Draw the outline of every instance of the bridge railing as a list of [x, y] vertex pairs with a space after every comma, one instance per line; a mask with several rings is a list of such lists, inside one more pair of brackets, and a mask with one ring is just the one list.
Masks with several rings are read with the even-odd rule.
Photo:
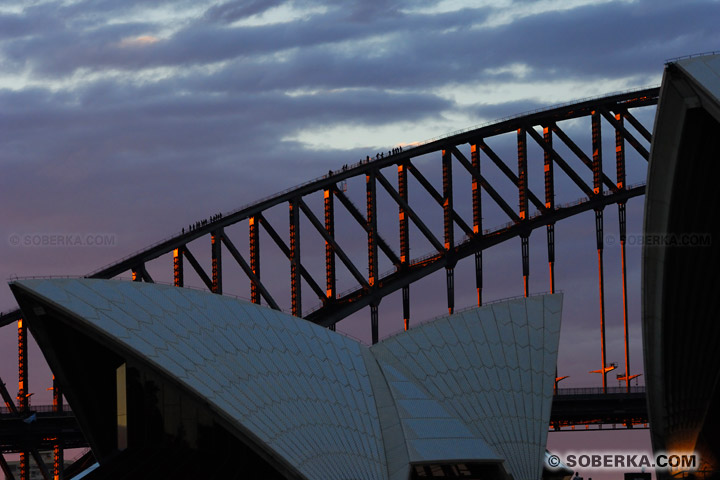
[[631, 386], [629, 393], [626, 387], [607, 387], [604, 392], [602, 387], [572, 388], [561, 388], [557, 389], [555, 395], [558, 396], [587, 395], [616, 394], [634, 393], [637, 394], [639, 393], [644, 394], [646, 390], [644, 386]]

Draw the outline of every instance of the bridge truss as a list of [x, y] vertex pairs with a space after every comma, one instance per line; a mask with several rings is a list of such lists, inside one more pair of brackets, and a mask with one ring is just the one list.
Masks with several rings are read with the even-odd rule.
[[[238, 266], [249, 285], [250, 301], [277, 309], [283, 304], [279, 296], [289, 294], [290, 313], [334, 330], [336, 323], [361, 309], [369, 308], [372, 343], [378, 342], [378, 304], [387, 295], [401, 290], [404, 328], [411, 328], [410, 288], [413, 283], [444, 268], [447, 308], [451, 314], [455, 308], [455, 268], [459, 260], [474, 256], [477, 305], [483, 304], [483, 250], [516, 237], [520, 237], [524, 294], [529, 295], [529, 236], [535, 229], [546, 228], [550, 291], [555, 292], [555, 223], [583, 212], [594, 210], [599, 280], [602, 389], [607, 389], [607, 364], [605, 354], [604, 256], [603, 211], [609, 205], [618, 204], [622, 269], [622, 282], [626, 353], [624, 380], [629, 393], [631, 380], [627, 340], [627, 283], [625, 263], [626, 201], [645, 193], [645, 184], [626, 184], [626, 154], [630, 151], [646, 165], [652, 133], [632, 112], [657, 104], [659, 88], [650, 88], [590, 99], [518, 116], [416, 145], [405, 146], [366, 159], [224, 215], [217, 215], [188, 226], [176, 235], [88, 275], [92, 278], [111, 278], [129, 274], [137, 281], [154, 282], [151, 272], [162, 259], [176, 286], [185, 286], [187, 274], [199, 279], [208, 290], [222, 295], [231, 278], [226, 274], [228, 260]], [[18, 320], [19, 372], [18, 409], [27, 410], [27, 334], [18, 310], [0, 317], [0, 327]], [[603, 171], [603, 138], [609, 125], [614, 143], [614, 172]], [[583, 197], [568, 204], [555, 204], [559, 178]], [[542, 152], [542, 179], [535, 177], [528, 165], [528, 145]], [[279, 267], [289, 272], [288, 289], [276, 287]], [[365, 184], [361, 195], [352, 195], [344, 188], [350, 182]], [[487, 225], [488, 209], [505, 216], [504, 222]], [[590, 152], [580, 146], [583, 135], [591, 138]], [[440, 181], [421, 171], [434, 166]], [[203, 243], [209, 247], [209, 258], [196, 248]], [[429, 253], [412, 258], [411, 247]], [[497, 137], [505, 140], [505, 147], [491, 146]], [[246, 237], [238, 242], [237, 229], [246, 229]], [[500, 175], [487, 175], [487, 164]], [[531, 184], [544, 186], [542, 192], [533, 191]], [[316, 306], [302, 310], [310, 300]], [[319, 260], [324, 268], [311, 268]], [[511, 189], [498, 187], [504, 181]], [[337, 291], [342, 283], [350, 288]], [[589, 121], [590, 131], [582, 129]], [[468, 195], [459, 192], [469, 187]]]

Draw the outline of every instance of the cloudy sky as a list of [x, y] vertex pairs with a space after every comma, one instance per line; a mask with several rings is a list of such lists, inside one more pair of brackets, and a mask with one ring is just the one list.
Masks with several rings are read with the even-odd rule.
[[[171, 234], [198, 218], [235, 208], [374, 153], [494, 119], [579, 98], [659, 84], [666, 59], [720, 49], [720, 2], [705, 0], [462, 0], [368, 1], [258, 0], [228, 1], [1, 0], [0, 5], [0, 243], [0, 276], [85, 274]], [[562, 360], [573, 374], [567, 386], [596, 384], [585, 363], [574, 372], [574, 352], [599, 348], [581, 320], [563, 330]], [[111, 245], [72, 247], [12, 246], [12, 235], [111, 234]], [[592, 218], [563, 227], [571, 238], [578, 232], [589, 233], [585, 302], [597, 302]], [[6, 326], [0, 334], [0, 350], [4, 359], [0, 374], [7, 384], [14, 384], [14, 328]], [[639, 251], [630, 252], [632, 291], [639, 295]], [[642, 203], [629, 204], [634, 232], [641, 228]], [[15, 307], [8, 288], [0, 290], [0, 311]], [[623, 362], [619, 335], [609, 360]], [[523, 292], [498, 289], [494, 294], [498, 299]], [[544, 243], [539, 244], [539, 269], [544, 268]], [[622, 328], [615, 317], [609, 330], [617, 334]], [[519, 246], [513, 246], [513, 261], [519, 265]], [[597, 325], [596, 313], [591, 313], [587, 325]], [[639, 325], [632, 332], [639, 349]], [[635, 299], [630, 312], [640, 315]], [[39, 365], [32, 373], [47, 375]], [[566, 280], [566, 293], [576, 282]], [[544, 269], [536, 277], [547, 278]]]

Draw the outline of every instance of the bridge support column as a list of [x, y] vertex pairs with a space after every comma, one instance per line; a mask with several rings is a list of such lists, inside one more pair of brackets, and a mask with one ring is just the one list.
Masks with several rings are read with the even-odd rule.
[[[476, 143], [471, 143], [471, 156], [472, 168], [478, 175], [472, 177], [472, 198], [473, 220], [473, 231], [476, 236], [483, 236], [482, 221], [482, 209], [480, 184], [477, 179], [480, 178], [481, 167], [478, 146]], [[476, 280], [477, 302], [478, 307], [482, 305], [482, 290], [483, 286], [482, 275], [482, 250], [475, 253], [475, 274]]]
[[[409, 261], [409, 225], [406, 212], [402, 205], [399, 205], [399, 228], [401, 269], [406, 269]], [[407, 204], [408, 200], [407, 165], [407, 161], [398, 165], [398, 193], [401, 199]], [[403, 309], [404, 330], [409, 330], [410, 308], [410, 288], [408, 284], [402, 287]]]
[[379, 319], [378, 304], [374, 303], [370, 305], [371, 311], [371, 332], [372, 344], [376, 344], [379, 340]]
[[[53, 450], [53, 480], [59, 480], [63, 477], [64, 459], [63, 441], [61, 437], [57, 437]], [[53, 376], [53, 384], [52, 388], [53, 392], [53, 411], [56, 413], [62, 413], [64, 409], [63, 406], [62, 393], [57, 383], [54, 374]]]
[[548, 253], [549, 275], [549, 280], [550, 292], [551, 294], [555, 293], [554, 268], [555, 257], [554, 242], [554, 224], [549, 224], [547, 227], [547, 237]]
[[[548, 126], [543, 126], [543, 136], [544, 142], [549, 148], [544, 150], [544, 172], [545, 194], [545, 208], [551, 211], [554, 210], [554, 178], [553, 159], [551, 154], [552, 148], [552, 129]], [[547, 241], [548, 255], [549, 275], [550, 293], [555, 293], [554, 270], [555, 255], [554, 244], [554, 223], [547, 224]]]
[[221, 254], [222, 250], [221, 246], [222, 228], [211, 232], [211, 250], [212, 272], [212, 292], [218, 294], [222, 294], [222, 263]]
[[184, 247], [180, 247], [173, 250], [173, 282], [174, 286], [179, 287], [184, 287], [183, 255], [183, 251]]
[[[326, 239], [325, 246], [326, 287], [326, 294], [328, 301], [333, 301], [336, 297], [336, 272], [335, 255], [333, 245]], [[334, 239], [334, 197], [332, 189], [326, 189], [324, 192], [324, 223], [325, 229], [329, 237]], [[330, 329], [335, 331], [335, 325], [333, 324]]]
[[630, 380], [631, 378], [630, 365], [628, 319], [627, 291], [626, 255], [626, 207], [625, 203], [618, 204], [619, 211], [620, 233], [621, 259], [622, 281], [623, 305], [624, 344], [625, 350], [625, 371], [626, 389], [629, 394], [630, 390]]
[[598, 263], [599, 297], [600, 313], [600, 329], [601, 351], [601, 356], [603, 383], [603, 391], [605, 392], [607, 387], [606, 354], [605, 323], [604, 292], [603, 252], [603, 214], [602, 210], [595, 210], [596, 226], [597, 247]]
[[[619, 229], [621, 252], [621, 263], [623, 302], [623, 315], [624, 335], [625, 357], [625, 372], [626, 390], [630, 393], [630, 384], [631, 374], [630, 370], [629, 347], [628, 316], [627, 293], [626, 254], [626, 203], [621, 201], [618, 205]], [[616, 177], [617, 187], [622, 190], [626, 190], [625, 149], [625, 141], [621, 131], [616, 127], [615, 132], [616, 154]], [[615, 118], [617, 123], [622, 127], [624, 119], [623, 113], [616, 113]]]
[[301, 298], [300, 265], [300, 243], [299, 220], [299, 207], [297, 199], [292, 199], [289, 204], [290, 226], [290, 252], [291, 274], [291, 303], [292, 315], [298, 317], [302, 317]]
[[409, 286], [404, 286], [402, 289], [403, 314], [404, 322], [404, 329], [407, 331], [409, 328], [410, 306], [410, 293]]
[[446, 270], [446, 285], [447, 291], [448, 311], [451, 316], [454, 312], [454, 268], [448, 267]]
[[[452, 154], [450, 150], [442, 149], [442, 156], [443, 201], [444, 223], [444, 244], [446, 252], [452, 257], [452, 251], [454, 247], [454, 227], [452, 215], [453, 211], [452, 163]], [[446, 267], [446, 281], [448, 310], [451, 315], [454, 310], [454, 263]]]
[[[250, 268], [257, 279], [260, 280], [260, 256], [259, 233], [259, 229], [258, 218], [252, 215], [249, 219], [249, 239], [250, 261]], [[261, 295], [259, 286], [256, 281], [251, 280], [250, 286], [251, 290], [251, 301], [256, 304], [261, 304]]]
[[529, 235], [523, 234], [521, 237], [522, 263], [523, 274], [524, 294], [525, 298], [529, 296]]
[[[600, 208], [595, 210], [596, 241], [597, 242], [599, 285], [600, 319], [601, 353], [603, 392], [606, 392], [607, 386], [607, 376], [605, 326], [604, 289], [603, 254], [604, 239], [603, 226], [603, 210]], [[592, 142], [593, 156], [592, 160], [593, 182], [593, 193], [598, 196], [603, 196], [602, 175], [602, 150], [601, 127], [601, 116], [599, 112], [593, 111], [591, 115], [592, 131]]]
[[[18, 322], [18, 388], [17, 403], [19, 412], [23, 413], [27, 412], [29, 407], [28, 384], [27, 329], [22, 318]], [[28, 450], [20, 451], [20, 480], [30, 480], [30, 464], [29, 466], [30, 453]]]

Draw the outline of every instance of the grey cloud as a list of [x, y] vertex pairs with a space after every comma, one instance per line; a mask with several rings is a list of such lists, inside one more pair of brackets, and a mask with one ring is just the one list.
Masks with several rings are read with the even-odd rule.
[[211, 6], [206, 12], [204, 16], [206, 20], [212, 22], [231, 23], [238, 20], [246, 18], [250, 16], [262, 13], [273, 7], [283, 4], [285, 0], [256, 0], [246, 1], [242, 0], [238, 1], [237, 0]]

